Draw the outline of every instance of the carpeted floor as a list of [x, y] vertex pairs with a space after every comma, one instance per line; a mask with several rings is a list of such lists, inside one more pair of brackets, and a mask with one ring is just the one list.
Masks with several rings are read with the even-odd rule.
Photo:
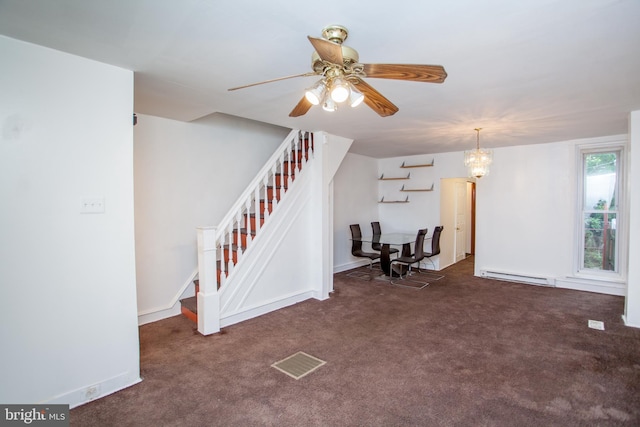
[[[442, 271], [446, 277], [420, 290], [393, 286], [386, 282], [349, 277], [346, 272], [335, 275], [334, 294], [325, 302], [310, 300], [225, 329], [223, 333], [207, 337], [198, 334], [193, 323], [180, 316], [140, 327], [142, 383], [72, 410], [71, 426], [629, 426], [640, 426], [640, 330], [623, 326], [624, 299], [619, 297], [497, 281], [473, 277], [473, 257]], [[297, 381], [270, 365], [300, 351], [327, 362]], [[605, 331], [588, 328], [589, 319], [604, 321]]]

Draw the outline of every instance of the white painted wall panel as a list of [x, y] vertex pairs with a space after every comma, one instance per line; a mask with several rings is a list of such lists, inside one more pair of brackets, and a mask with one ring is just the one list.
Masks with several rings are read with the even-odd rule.
[[[133, 72], [0, 36], [0, 56], [4, 59], [0, 80], [0, 121], [2, 128], [0, 139], [0, 280], [0, 340], [2, 347], [0, 358], [0, 401], [4, 403], [50, 402], [77, 405], [87, 400], [87, 388], [94, 386], [93, 399], [139, 381], [139, 348], [136, 312], [133, 201]], [[105, 200], [105, 212], [101, 214], [81, 214], [82, 197], [99, 197]]]

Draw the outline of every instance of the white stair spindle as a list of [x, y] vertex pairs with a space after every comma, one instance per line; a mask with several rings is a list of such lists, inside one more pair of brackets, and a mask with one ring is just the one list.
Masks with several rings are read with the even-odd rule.
[[277, 171], [276, 173], [277, 166], [277, 162], [273, 164], [272, 171], [272, 185], [273, 193], [272, 206], [274, 209], [277, 205], [278, 201], [276, 195], [276, 188], [277, 190], [276, 183], [276, 177]]
[[[252, 194], [249, 194], [249, 196], [246, 201], [245, 204], [244, 210], [245, 214], [245, 218], [247, 233], [247, 248], [252, 240], [252, 233], [251, 233], [253, 226], [252, 228], [251, 221], [251, 207], [252, 203], [251, 202]], [[257, 229], [257, 224], [256, 222], [255, 228]]]
[[264, 198], [264, 213], [265, 219], [269, 217], [269, 212], [268, 185], [268, 175], [265, 175], [264, 180], [263, 178]]
[[220, 250], [220, 254], [217, 254], [216, 258], [220, 260], [220, 271], [221, 269], [220, 278], [220, 286], [223, 286], [226, 280], [226, 272], [227, 266], [225, 262], [224, 255], [224, 249], [226, 233], [221, 233], [217, 243], [217, 249]]
[[305, 133], [304, 132], [301, 136], [301, 145], [303, 154], [302, 157], [304, 159], [304, 163], [306, 164], [308, 160], [309, 154], [309, 148], [306, 143], [306, 138], [309, 136]]
[[296, 137], [295, 146], [295, 164], [296, 172], [300, 171], [302, 161], [303, 153], [301, 145], [301, 141], [299, 133], [298, 133]]
[[228, 250], [227, 252], [228, 256], [228, 265], [229, 265], [228, 269], [229, 273], [234, 270], [233, 269], [234, 265], [231, 249], [234, 241], [233, 230], [234, 232], [233, 222], [233, 221], [229, 224], [228, 228], [228, 232], [229, 242], [227, 246]]
[[285, 189], [286, 185], [285, 182], [284, 167], [283, 167], [286, 160], [286, 153], [282, 151], [280, 158], [280, 171], [275, 173], [277, 173], [279, 177], [279, 188], [278, 188], [280, 199], [282, 198], [286, 190]]
[[256, 233], [256, 237], [258, 231], [261, 227], [261, 221], [259, 220], [262, 212], [260, 210], [260, 205], [259, 186], [256, 186], [254, 192], [254, 214], [256, 218], [255, 229]]
[[[238, 263], [243, 253], [241, 236], [241, 232], [243, 219], [243, 214], [242, 210], [238, 210], [236, 218], [237, 225], [238, 239], [238, 243], [236, 247]], [[250, 229], [250, 224], [247, 224], [247, 244], [248, 244]]]

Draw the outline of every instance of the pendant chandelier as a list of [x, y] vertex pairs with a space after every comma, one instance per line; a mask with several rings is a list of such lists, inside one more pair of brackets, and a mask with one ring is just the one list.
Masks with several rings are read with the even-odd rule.
[[491, 150], [484, 149], [480, 149], [479, 142], [479, 135], [481, 128], [477, 128], [473, 129], [477, 132], [477, 145], [475, 150], [465, 151], [464, 160], [464, 164], [468, 169], [469, 177], [480, 178], [489, 174], [490, 170], [489, 167], [492, 162], [492, 156], [493, 154]]

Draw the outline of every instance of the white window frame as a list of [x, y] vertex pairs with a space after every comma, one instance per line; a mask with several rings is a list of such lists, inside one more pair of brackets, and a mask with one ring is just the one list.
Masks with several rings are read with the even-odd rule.
[[[578, 277], [617, 282], [626, 280], [628, 235], [627, 230], [627, 218], [626, 201], [628, 197], [626, 181], [627, 139], [616, 139], [615, 141], [603, 142], [596, 142], [576, 145], [577, 193], [575, 215], [576, 220], [574, 254], [574, 274]], [[583, 211], [585, 184], [586, 177], [584, 167], [584, 158], [585, 154], [605, 153], [618, 151], [619, 155], [617, 169], [617, 184], [616, 249], [616, 271], [589, 269], [584, 268], [584, 211]]]

